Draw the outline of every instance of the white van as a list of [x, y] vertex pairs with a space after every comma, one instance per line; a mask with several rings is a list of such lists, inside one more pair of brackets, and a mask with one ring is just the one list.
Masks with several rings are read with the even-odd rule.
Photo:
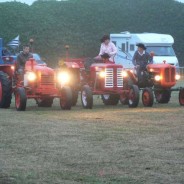
[[118, 52], [114, 59], [117, 64], [121, 64], [125, 68], [133, 68], [132, 59], [134, 54], [137, 49], [136, 43], [144, 43], [147, 48], [146, 52], [150, 53], [152, 50], [155, 54], [155, 55], [153, 59], [153, 63], [163, 63], [164, 60], [168, 63], [177, 67], [179, 66], [178, 60], [173, 49], [172, 45], [174, 44], [174, 40], [172, 36], [170, 35], [165, 34], [149, 33], [143, 33], [133, 34], [129, 32], [122, 32], [118, 34], [110, 34], [111, 41], [115, 44], [118, 49]]

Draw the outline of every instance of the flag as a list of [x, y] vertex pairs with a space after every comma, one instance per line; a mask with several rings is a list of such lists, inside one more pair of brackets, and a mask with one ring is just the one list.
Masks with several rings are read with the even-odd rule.
[[20, 43], [19, 38], [19, 34], [17, 37], [10, 41], [7, 45], [13, 48], [19, 47]]

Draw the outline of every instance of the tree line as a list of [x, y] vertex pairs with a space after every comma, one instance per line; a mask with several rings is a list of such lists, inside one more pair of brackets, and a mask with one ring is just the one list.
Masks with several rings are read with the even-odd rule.
[[184, 36], [184, 30], [183, 32], [184, 23], [183, 19], [184, 15], [184, 4], [171, 0], [112, 0], [80, 0], [50, 1], [38, 0], [30, 6], [29, 5], [17, 2], [12, 2], [0, 3], [0, 21], [1, 25], [0, 32], [0, 37], [4, 38], [4, 43], [6, 43], [16, 36], [20, 35], [22, 45], [27, 43], [31, 37], [35, 40], [34, 45], [34, 49], [44, 57], [51, 66], [55, 66], [60, 58], [65, 57], [65, 45], [70, 45], [70, 53], [71, 57], [92, 57], [98, 55], [100, 43], [100, 38], [105, 34], [122, 32], [123, 31], [128, 31], [133, 33], [150, 32], [170, 34], [174, 37], [175, 41], [174, 48], [179, 59], [180, 65], [184, 66], [184, 51], [183, 53], [184, 44], [183, 40]]

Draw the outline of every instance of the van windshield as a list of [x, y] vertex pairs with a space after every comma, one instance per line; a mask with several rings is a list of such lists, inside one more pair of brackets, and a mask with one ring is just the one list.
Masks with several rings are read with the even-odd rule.
[[147, 50], [148, 53], [153, 52], [154, 52], [155, 56], [175, 56], [175, 53], [172, 47], [170, 46], [147, 46], [146, 52]]

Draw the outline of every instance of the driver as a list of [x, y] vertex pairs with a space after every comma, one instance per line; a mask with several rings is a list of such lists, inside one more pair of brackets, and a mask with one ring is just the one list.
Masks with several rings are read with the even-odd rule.
[[104, 54], [108, 54], [110, 56], [109, 61], [113, 62], [114, 61], [114, 57], [117, 53], [117, 49], [114, 43], [110, 41], [110, 36], [108, 35], [104, 35], [101, 40], [101, 44], [100, 51], [97, 57], [94, 58], [97, 60], [101, 60], [102, 58], [101, 56]]
[[24, 70], [26, 62], [27, 61], [31, 58], [33, 58], [33, 56], [30, 52], [30, 46], [28, 45], [24, 45], [23, 48], [23, 50], [17, 57], [16, 71], [21, 74], [25, 71]]
[[144, 44], [140, 43], [136, 45], [138, 48], [136, 52], [134, 54], [132, 62], [134, 66], [137, 66], [135, 67], [139, 66], [141, 70], [145, 70], [147, 65], [148, 65], [148, 64], [153, 62], [153, 56], [152, 58], [148, 52], [146, 52], [146, 48]]
[[146, 66], [151, 63], [153, 63], [153, 58], [147, 51], [146, 53], [146, 48], [144, 44], [142, 43], [140, 43], [136, 45], [138, 48], [136, 52], [134, 54], [132, 62], [136, 69], [138, 78], [142, 77], [141, 76], [141, 72], [146, 70]]

